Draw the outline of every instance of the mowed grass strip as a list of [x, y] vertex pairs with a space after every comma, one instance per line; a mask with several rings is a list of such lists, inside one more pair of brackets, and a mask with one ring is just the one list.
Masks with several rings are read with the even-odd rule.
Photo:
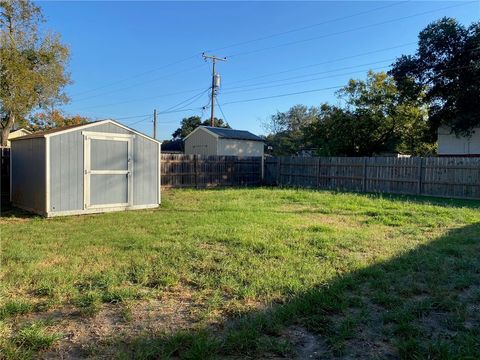
[[116, 352], [116, 356], [143, 358], [175, 357], [204, 358], [228, 355], [253, 357], [266, 353], [290, 357], [296, 352], [295, 345], [288, 336], [289, 327], [298, 325], [321, 340], [325, 357], [340, 357], [350, 354], [367, 357], [378, 356], [444, 358], [475, 355], [480, 352], [479, 313], [475, 307], [480, 297], [480, 203], [471, 201], [355, 194], [305, 190], [261, 188], [257, 189], [179, 190], [165, 192], [161, 209], [52, 219], [5, 217], [1, 219], [1, 260], [0, 319], [2, 327], [12, 330], [0, 333], [11, 355], [14, 348], [27, 348], [26, 354], [61, 345], [60, 337], [42, 332], [46, 346], [29, 346], [19, 340], [19, 334], [36, 334], [38, 329], [26, 331], [25, 317], [71, 307], [78, 312], [78, 320], [94, 318], [107, 306], [117, 308], [123, 317], [135, 322], [135, 309], [139, 304], [168, 301], [169, 296], [187, 298], [191, 305], [187, 322], [166, 324], [164, 331], [141, 334], [125, 335], [99, 340], [94, 355]]

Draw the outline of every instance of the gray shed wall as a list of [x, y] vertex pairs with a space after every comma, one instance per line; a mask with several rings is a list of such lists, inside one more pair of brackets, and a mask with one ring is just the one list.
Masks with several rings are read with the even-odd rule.
[[[131, 134], [135, 133], [114, 124], [101, 124], [59, 134], [50, 137], [50, 212], [83, 210], [83, 173], [84, 169], [83, 148], [83, 139], [82, 131], [89, 131], [110, 133]], [[133, 140], [133, 205], [153, 205], [158, 203], [158, 162], [158, 143], [136, 134]], [[96, 156], [92, 146], [92, 157]], [[96, 202], [93, 198], [92, 204]], [[92, 159], [92, 163], [96, 161]]]
[[218, 155], [218, 141], [216, 137], [206, 131], [202, 130], [198, 130], [190, 136], [185, 140], [185, 154], [190, 155], [198, 154], [199, 155]]
[[12, 201], [14, 205], [28, 210], [32, 210], [38, 213], [46, 214], [46, 190], [45, 173], [46, 169], [45, 160], [45, 138], [37, 138], [32, 139], [12, 141], [11, 160], [12, 164], [11, 171], [11, 180]]

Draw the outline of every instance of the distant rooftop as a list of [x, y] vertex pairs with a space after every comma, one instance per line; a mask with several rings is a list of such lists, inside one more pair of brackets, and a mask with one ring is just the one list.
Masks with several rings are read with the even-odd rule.
[[206, 126], [201, 126], [211, 132], [215, 133], [217, 135], [221, 138], [230, 139], [242, 140], [259, 141], [265, 141], [262, 138], [248, 131], [242, 130], [237, 130], [233, 129], [216, 127]]

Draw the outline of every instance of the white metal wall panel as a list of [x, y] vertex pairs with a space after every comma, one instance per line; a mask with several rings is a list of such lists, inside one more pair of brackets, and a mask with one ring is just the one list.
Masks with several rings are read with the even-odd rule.
[[480, 128], [473, 129], [475, 130], [471, 137], [457, 136], [453, 133], [453, 135], [448, 128], [443, 127], [438, 130], [438, 155], [476, 155], [480, 154]]
[[217, 152], [218, 141], [216, 137], [206, 131], [199, 129], [194, 133], [189, 136], [185, 141], [185, 154], [190, 155], [195, 155], [193, 154], [202, 155], [219, 155]]
[[264, 150], [264, 143], [259, 141], [236, 140], [234, 139], [219, 139], [218, 150], [218, 155], [225, 156], [252, 156], [259, 157], [263, 156]]

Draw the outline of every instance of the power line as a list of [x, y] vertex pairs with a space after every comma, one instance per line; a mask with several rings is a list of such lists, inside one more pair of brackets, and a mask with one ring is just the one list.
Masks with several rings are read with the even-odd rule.
[[383, 67], [372, 68], [359, 70], [351, 72], [337, 74], [309, 79], [296, 81], [273, 85], [256, 87], [253, 87], [245, 89], [230, 91], [224, 92], [225, 95], [242, 92], [259, 90], [277, 87], [287, 86], [292, 85], [309, 82], [332, 78], [355, 74], [360, 73], [368, 72], [370, 70], [374, 70], [376, 71], [388, 68], [388, 66], [381, 66]]
[[[208, 91], [211, 89], [209, 88], [208, 88], [204, 90], [190, 98], [187, 99], [165, 110], [167, 112], [176, 108], [181, 105], [188, 106], [194, 102]], [[186, 104], [184, 104], [188, 102], [190, 103]], [[190, 102], [188, 101], [193, 100]]]
[[152, 79], [149, 80], [144, 82], [138, 83], [121, 88], [101, 93], [82, 98], [75, 100], [76, 103], [80, 102], [101, 96], [107, 95], [116, 92], [127, 90], [136, 87], [144, 85], [148, 83], [156, 82], [156, 81], [169, 78], [173, 76], [203, 67], [204, 66], [203, 64], [194, 67], [175, 72], [158, 78]]
[[243, 103], [261, 100], [283, 97], [302, 94], [316, 92], [328, 90], [338, 89], [343, 87], [346, 85], [342, 85], [340, 86], [335, 86], [323, 88], [314, 89], [297, 92], [296, 92], [281, 94], [270, 96], [255, 98], [246, 99], [242, 100], [232, 101], [224, 103], [224, 106], [227, 105], [239, 103]]
[[313, 24], [273, 34], [249, 40], [243, 41], [229, 45], [209, 50], [213, 52], [230, 48], [244, 45], [249, 44], [255, 42], [261, 41], [284, 35], [309, 29], [316, 27], [334, 22], [340, 21], [367, 14], [380, 10], [388, 8], [410, 2], [412, 0], [408, 0], [399, 2], [395, 3], [392, 3], [372, 9], [363, 11], [349, 15], [336, 18]]
[[311, 41], [332, 36], [339, 35], [351, 32], [356, 31], [387, 24], [408, 19], [432, 13], [457, 7], [468, 5], [473, 3], [477, 3], [477, 0], [471, 1], [453, 5], [437, 9], [422, 12], [411, 15], [401, 17], [383, 21], [358, 27], [331, 33], [325, 34], [318, 36], [292, 41], [277, 45], [258, 49], [254, 50], [235, 53], [228, 56], [230, 58], [239, 56], [248, 55], [264, 51], [271, 50], [283, 47], [297, 44]]
[[[409, 0], [397, 3], [390, 4], [365, 11], [330, 20], [320, 23], [318, 23], [291, 30], [262, 37], [228, 45], [217, 49], [223, 49], [235, 47], [262, 40], [280, 36], [294, 32], [296, 32], [321, 25], [338, 21], [362, 15], [408, 2], [411, 0]], [[126, 81], [146, 75], [156, 71], [176, 65], [198, 57], [201, 53], [199, 52], [194, 55], [183, 58], [157, 68], [151, 69], [129, 77], [103, 85], [87, 90], [72, 94], [72, 96], [82, 95], [122, 83]], [[84, 98], [78, 101], [86, 100], [88, 98]], [[241, 55], [239, 54], [234, 54], [234, 56]], [[142, 85], [140, 83], [134, 86]], [[125, 90], [123, 88], [117, 91]], [[159, 80], [157, 79], [152, 81]], [[100, 95], [106, 94], [104, 93]]]
[[129, 100], [106, 104], [87, 107], [80, 108], [79, 110], [85, 110], [95, 108], [105, 107], [123, 104], [136, 102], [140, 101], [157, 99], [170, 96], [179, 95], [196, 91], [203, 89], [201, 88], [198, 88], [194, 89], [182, 91], [172, 93], [168, 93], [150, 97], [146, 97]]
[[[239, 100], [227, 102], [222, 105], [228, 105], [233, 104], [250, 102], [269, 99], [297, 95], [301, 94], [317, 92], [329, 90], [339, 89], [345, 87], [345, 85], [340, 85], [336, 86], [328, 87], [312, 89], [302, 91], [278, 94], [270, 96], [261, 97]], [[136, 118], [142, 117], [142, 119], [126, 125], [131, 126], [150, 119], [152, 114], [145, 114], [143, 115], [139, 115], [117, 118], [114, 119], [118, 120]], [[170, 111], [158, 112], [158, 114], [164, 114], [184, 112], [191, 111], [204, 110], [206, 107], [202, 107], [198, 108], [184, 108]], [[475, 65], [468, 65], [466, 66], [454, 67], [441, 70], [441, 72], [456, 70], [472, 67]], [[216, 101], [225, 120], [227, 119], [220, 104], [216, 96], [215, 97], [215, 101]], [[166, 122], [158, 122], [158, 124], [166, 124], [177, 123], [177, 121], [170, 121]]]
[[285, 73], [293, 72], [304, 69], [337, 62], [341, 61], [373, 54], [377, 53], [396, 49], [412, 45], [417, 44], [417, 42], [411, 42], [389, 47], [383, 48], [371, 51], [360, 53], [353, 55], [342, 57], [321, 62], [317, 63], [300, 66], [281, 71], [264, 74], [262, 75], [230, 82], [232, 84], [249, 81], [272, 76]]
[[[380, 49], [351, 56], [334, 59], [320, 63], [298, 67], [294, 69], [271, 73], [259, 76], [232, 82], [233, 83], [237, 83], [266, 77], [290, 72], [304, 68], [308, 68], [324, 64], [332, 63], [369, 54], [388, 50], [406, 46], [407, 45], [415, 44], [416, 42], [412, 43], [404, 44], [396, 46]], [[128, 100], [93, 106], [79, 108], [78, 110], [86, 110], [95, 108], [99, 108], [137, 102], [141, 101], [150, 100], [189, 93], [200, 90], [202, 88], [197, 88], [188, 90], [170, 93], [167, 93], [150, 97], [146, 97]], [[366, 63], [349, 67], [345, 67], [331, 70], [301, 75], [292, 78], [304, 77], [314, 75], [349, 69], [361, 66], [364, 66], [390, 60], [383, 60], [378, 62]], [[250, 84], [227, 88], [227, 90], [232, 89], [243, 88], [248, 86], [261, 85], [268, 82], [261, 82], [263, 83]], [[291, 78], [285, 78], [283, 79], [272, 80], [267, 83], [276, 82], [287, 80]]]
[[[296, 92], [286, 93], [269, 96], [254, 98], [239, 100], [227, 102], [222, 105], [226, 105], [256, 101], [269, 99], [289, 96], [315, 92], [338, 89], [345, 87], [345, 84], [343, 85], [321, 88], [307, 90]], [[462, 69], [476, 66], [474, 65], [468, 65], [466, 66], [454, 67], [441, 70], [443, 72]]]
[[150, 114], [145, 114], [141, 115], [137, 115], [125, 117], [115, 118], [118, 120], [130, 119], [135, 118], [150, 116], [152, 115]]
[[228, 91], [232, 89], [242, 89], [242, 88], [268, 84], [296, 79], [301, 78], [310, 77], [314, 75], [326, 74], [344, 70], [352, 69], [360, 67], [394, 61], [395, 58], [388, 59], [356, 65], [323, 71], [319, 72], [311, 73], [280, 79], [263, 82], [256, 83], [243, 85], [240, 86], [230, 87], [226, 89]]
[[183, 62], [185, 62], [198, 56], [199, 54], [191, 56], [190, 56], [173, 62], [157, 68], [153, 69], [125, 78], [121, 80], [115, 81], [111, 83], [96, 87], [88, 90], [73, 94], [72, 96], [74, 96], [92, 92], [101, 89], [109, 87], [113, 85], [127, 81], [132, 79], [133, 78], [137, 78], [165, 68], [167, 68]]
[[[127, 123], [128, 126], [132, 126], [141, 122], [143, 122], [147, 120], [150, 120], [151, 118], [151, 114], [147, 115], [149, 116], [143, 118], [143, 119], [136, 121], [132, 123]], [[119, 120], [119, 118], [116, 118], [116, 120]]]
[[217, 96], [214, 97], [217, 104], [220, 110], [224, 120], [228, 123], [227, 119], [219, 102]]

